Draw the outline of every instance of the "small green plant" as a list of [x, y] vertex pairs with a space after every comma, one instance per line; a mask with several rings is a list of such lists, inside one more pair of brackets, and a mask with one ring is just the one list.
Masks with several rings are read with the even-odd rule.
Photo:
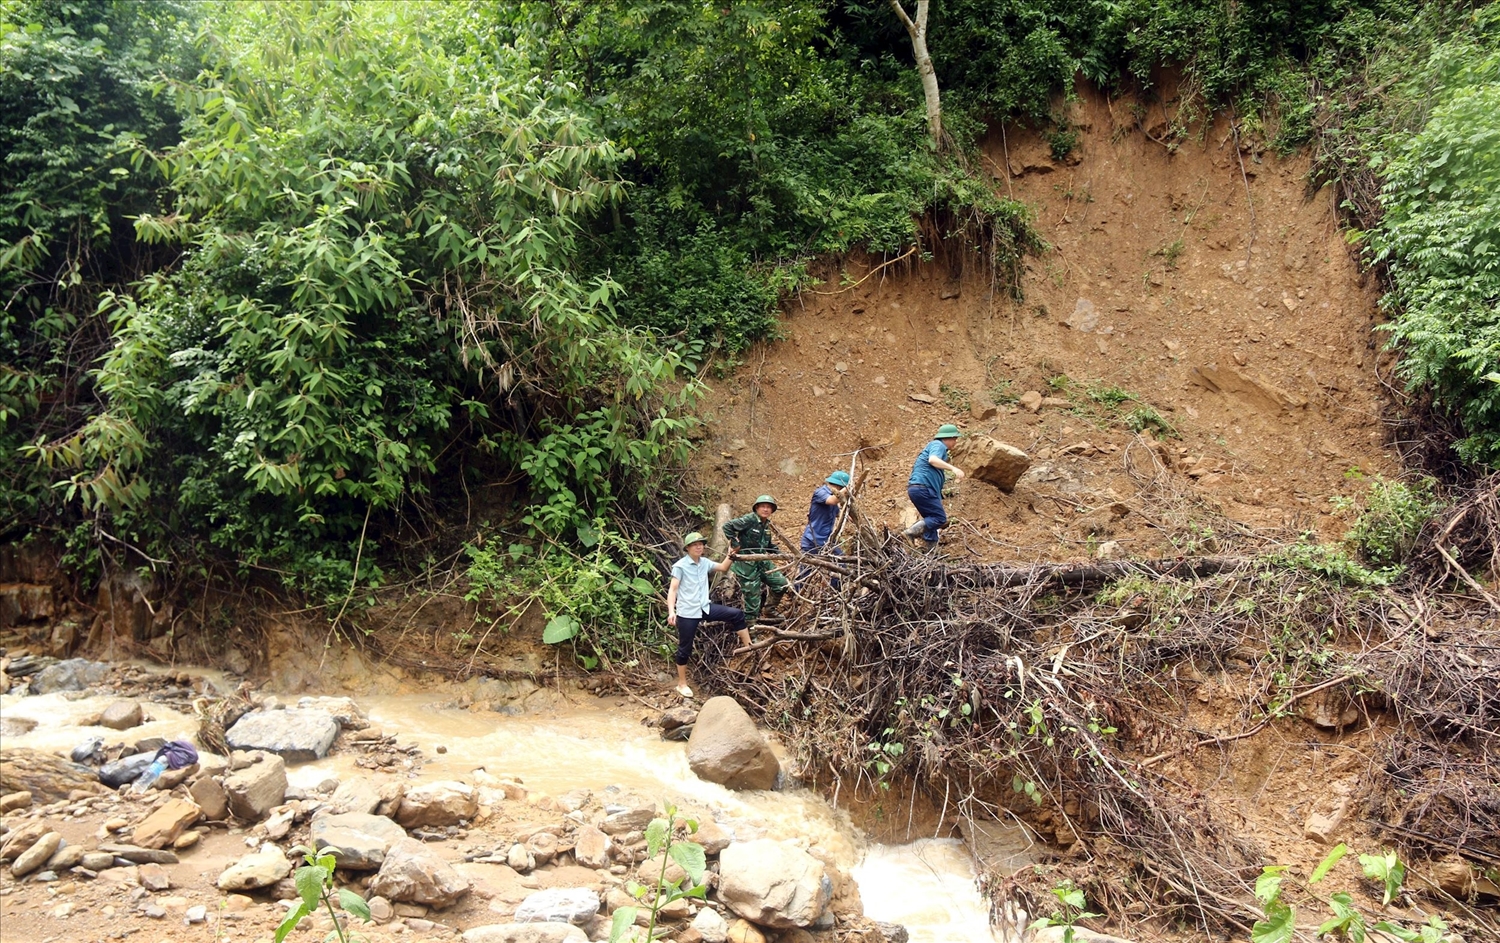
[[971, 406], [971, 395], [967, 390], [945, 384], [941, 384], [940, 391], [943, 399], [948, 408], [955, 412], [967, 412]]
[[[633, 882], [627, 883], [627, 892], [649, 906], [650, 913], [645, 939], [654, 940], [659, 914], [662, 908], [675, 901], [687, 898], [704, 899], [708, 890], [705, 882], [706, 856], [703, 846], [695, 842], [674, 840], [674, 825], [677, 809], [670, 803], [663, 803], [663, 817], [653, 819], [646, 829], [648, 860], [660, 857], [655, 886], [648, 886]], [[609, 943], [620, 943], [637, 919], [639, 908], [627, 905], [616, 910], [612, 918]], [[666, 877], [668, 860], [676, 863], [685, 873], [685, 877], [669, 881]], [[688, 834], [697, 834], [698, 821], [690, 819], [685, 822]]]
[[[1435, 494], [1436, 480], [1426, 476], [1411, 483], [1374, 476], [1369, 481], [1369, 488], [1363, 506], [1344, 538], [1355, 546], [1365, 560], [1377, 566], [1394, 566], [1402, 564], [1410, 553], [1423, 527], [1441, 505]], [[1339, 510], [1350, 510], [1355, 502], [1343, 499], [1334, 505]]]
[[1183, 238], [1179, 238], [1166, 244], [1157, 250], [1154, 254], [1162, 257], [1168, 269], [1175, 269], [1177, 262], [1185, 247]]
[[1383, 887], [1383, 904], [1388, 906], [1400, 892], [1403, 885], [1406, 871], [1404, 865], [1399, 859], [1395, 852], [1386, 852], [1380, 855], [1360, 855], [1359, 860], [1365, 876]]
[[[302, 853], [306, 864], [298, 868], [294, 875], [294, 883], [300, 897], [299, 905], [289, 912], [274, 933], [274, 943], [282, 943], [297, 925], [321, 906], [326, 908], [334, 926], [328, 938], [348, 943], [350, 937], [340, 918], [340, 911], [356, 916], [367, 923], [372, 919], [369, 907], [365, 900], [348, 888], [335, 888], [334, 883], [337, 849], [325, 848], [323, 855], [304, 847], [299, 847], [294, 851]], [[335, 896], [338, 902], [338, 911], [334, 906]]]
[[1067, 390], [1070, 386], [1072, 382], [1070, 377], [1065, 374], [1057, 374], [1046, 379], [1046, 384], [1052, 392], [1062, 392]]
[[1298, 570], [1337, 582], [1359, 587], [1376, 588], [1389, 585], [1396, 575], [1394, 568], [1371, 569], [1362, 565], [1340, 548], [1314, 542], [1309, 534], [1304, 534], [1297, 542], [1284, 547], [1269, 556], [1268, 561], [1274, 566]]
[[1019, 396], [1014, 389], [1013, 382], [1009, 379], [1002, 379], [994, 384], [989, 391], [991, 401], [998, 405], [1010, 405], [1019, 402]]
[[887, 727], [881, 735], [887, 739], [883, 741], [877, 740], [867, 744], [867, 750], [872, 754], [864, 765], [874, 773], [879, 788], [889, 791], [890, 783], [887, 778], [897, 761], [905, 753], [905, 744], [896, 738], [897, 730], [893, 727]]
[[1159, 412], [1152, 407], [1143, 405], [1136, 408], [1126, 415], [1124, 421], [1127, 427], [1134, 433], [1139, 434], [1149, 429], [1161, 437], [1176, 438], [1181, 437], [1174, 426], [1161, 416]]
[[1253, 924], [1251, 930], [1251, 943], [1291, 943], [1295, 930], [1295, 907], [1280, 900], [1282, 882], [1287, 865], [1265, 866], [1255, 882], [1254, 894], [1261, 903], [1265, 916]]
[[1086, 392], [1089, 399], [1111, 410], [1116, 410], [1125, 402], [1135, 401], [1139, 399], [1135, 395], [1121, 387], [1111, 384], [1089, 385]]
[[1060, 906], [1052, 911], [1050, 915], [1039, 918], [1030, 925], [1033, 930], [1056, 926], [1064, 927], [1063, 937], [1064, 943], [1072, 943], [1075, 938], [1075, 927], [1080, 921], [1101, 916], [1100, 914], [1087, 911], [1086, 895], [1069, 880], [1065, 880], [1050, 889]]
[[1063, 160], [1077, 147], [1079, 140], [1079, 134], [1077, 130], [1072, 128], [1059, 128], [1048, 136], [1048, 141], [1053, 160]]
[[1373, 929], [1387, 933], [1409, 943], [1443, 943], [1447, 938], [1448, 925], [1436, 914], [1431, 914], [1428, 923], [1414, 930], [1397, 925], [1389, 921], [1381, 921], [1375, 924]]

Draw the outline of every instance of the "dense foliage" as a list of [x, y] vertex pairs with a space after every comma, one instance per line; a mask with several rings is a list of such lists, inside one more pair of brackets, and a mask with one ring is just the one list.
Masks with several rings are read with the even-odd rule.
[[[1180, 84], [1176, 136], [1209, 109], [1231, 108], [1242, 132], [1288, 148], [1316, 140], [1325, 167], [1379, 169], [1389, 214], [1355, 212], [1397, 285], [1391, 299], [1409, 376], [1461, 412], [1473, 433], [1464, 454], [1494, 460], [1496, 269], [1494, 16], [1413, 0], [1223, 3], [1218, 0], [947, 0], [934, 6], [930, 39], [951, 147], [930, 144], [910, 44], [885, 1], [555, 0], [513, 3], [265, 3], [0, 0], [0, 139], [6, 147], [0, 190], [0, 492], [5, 540], [51, 528], [130, 564], [216, 559], [276, 571], [290, 584], [332, 598], [377, 575], [395, 534], [424, 534], [488, 482], [522, 486], [507, 522], [505, 585], [523, 593], [587, 571], [624, 594], [571, 617], [584, 626], [638, 612], [640, 564], [608, 530], [621, 500], [658, 501], [687, 455], [701, 368], [775, 332], [777, 304], [808, 280], [811, 260], [850, 253], [944, 252], [988, 266], [998, 290], [1012, 290], [1019, 258], [1041, 248], [1025, 207], [995, 193], [972, 150], [990, 121], [1009, 116], [1050, 127], [1064, 150], [1074, 77], [1151, 96]], [[1413, 72], [1398, 94], [1358, 96], [1362, 76], [1388, 77]]]

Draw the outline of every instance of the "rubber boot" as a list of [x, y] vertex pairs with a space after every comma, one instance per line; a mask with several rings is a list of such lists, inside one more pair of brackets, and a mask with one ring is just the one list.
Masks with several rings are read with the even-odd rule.
[[784, 593], [772, 593], [765, 607], [758, 615], [757, 621], [763, 622], [774, 621], [783, 621], [776, 616], [776, 612], [782, 600]]
[[926, 528], [925, 519], [920, 519], [908, 527], [902, 532], [904, 536], [915, 539], [922, 537]]
[[939, 541], [935, 540], [931, 541], [921, 540], [919, 547], [919, 552], [926, 555], [933, 554], [937, 549]]

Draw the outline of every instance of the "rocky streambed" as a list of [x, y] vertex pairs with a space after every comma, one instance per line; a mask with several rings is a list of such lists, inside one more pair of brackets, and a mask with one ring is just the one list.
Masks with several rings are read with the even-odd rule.
[[[155, 689], [136, 672], [73, 666], [61, 688], [44, 680], [45, 694], [24, 696], [46, 669], [9, 680], [22, 685], [0, 699], [0, 721], [8, 725], [0, 760], [0, 860], [0, 908], [7, 942], [176, 938], [267, 939], [298, 898], [291, 876], [301, 847], [339, 849], [338, 883], [367, 900], [374, 922], [357, 928], [367, 940], [559, 941], [608, 939], [611, 914], [639, 902], [628, 891], [633, 884], [656, 885], [661, 859], [646, 860], [645, 829], [669, 801], [678, 807], [677, 835], [702, 845], [708, 861], [706, 899], [674, 901], [660, 915], [666, 939], [682, 942], [905, 941], [908, 928], [867, 918], [859, 884], [851, 875], [868, 849], [841, 814], [787, 780], [774, 749], [729, 698], [712, 701], [703, 710], [652, 711], [586, 703], [535, 718], [437, 705], [429, 698], [278, 698], [247, 695], [225, 733], [227, 756], [201, 747], [197, 765], [167, 773], [145, 794], [103, 784], [99, 773], [150, 755], [160, 741], [198, 734], [199, 717], [223, 702], [208, 675], [158, 675]], [[901, 916], [900, 894], [910, 892], [916, 940], [989, 940], [985, 912], [955, 843], [927, 844], [910, 859], [911, 880], [903, 879], [899, 846], [879, 848], [878, 867], [863, 865], [880, 887], [878, 913]], [[939, 857], [957, 880], [937, 892], [917, 888]], [[104, 740], [82, 766], [68, 760], [69, 747]], [[326, 912], [303, 922], [320, 940], [332, 925]]]

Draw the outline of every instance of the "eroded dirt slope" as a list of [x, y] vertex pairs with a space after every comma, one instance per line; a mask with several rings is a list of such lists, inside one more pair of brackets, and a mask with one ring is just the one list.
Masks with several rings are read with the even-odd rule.
[[[783, 503], [777, 522], [790, 538], [800, 527], [810, 490], [858, 446], [891, 443], [873, 462], [864, 509], [895, 525], [908, 505], [903, 492], [912, 457], [939, 423], [952, 421], [1025, 449], [1036, 463], [1012, 496], [972, 480], [961, 485], [949, 511], [963, 522], [948, 533], [983, 558], [1068, 558], [1093, 554], [1109, 539], [1130, 555], [1222, 549], [1242, 524], [1260, 534], [1284, 536], [1310, 529], [1331, 537], [1343, 531], [1327, 499], [1360, 489], [1350, 469], [1379, 473], [1394, 468], [1380, 423], [1376, 290], [1363, 279], [1340, 234], [1331, 195], [1307, 193], [1307, 159], [1237, 149], [1226, 118], [1171, 151], [1138, 125], [1137, 109], [1087, 93], [1074, 109], [1078, 147], [1058, 161], [1043, 136], [1013, 127], [991, 133], [982, 154], [998, 190], [1032, 205], [1049, 250], [1026, 261], [1021, 302], [996, 293], [972, 263], [962, 275], [944, 261], [876, 269], [878, 258], [826, 270], [824, 284], [787, 305], [784, 339], [755, 350], [710, 399], [713, 440], [701, 453], [701, 477], [740, 513], [758, 492], [773, 491]], [[1149, 406], [1170, 425], [1163, 468], [1126, 425], [1129, 414]], [[1029, 390], [1055, 400], [1036, 413], [1012, 401]], [[997, 414], [981, 420], [990, 399], [1000, 404]]]

